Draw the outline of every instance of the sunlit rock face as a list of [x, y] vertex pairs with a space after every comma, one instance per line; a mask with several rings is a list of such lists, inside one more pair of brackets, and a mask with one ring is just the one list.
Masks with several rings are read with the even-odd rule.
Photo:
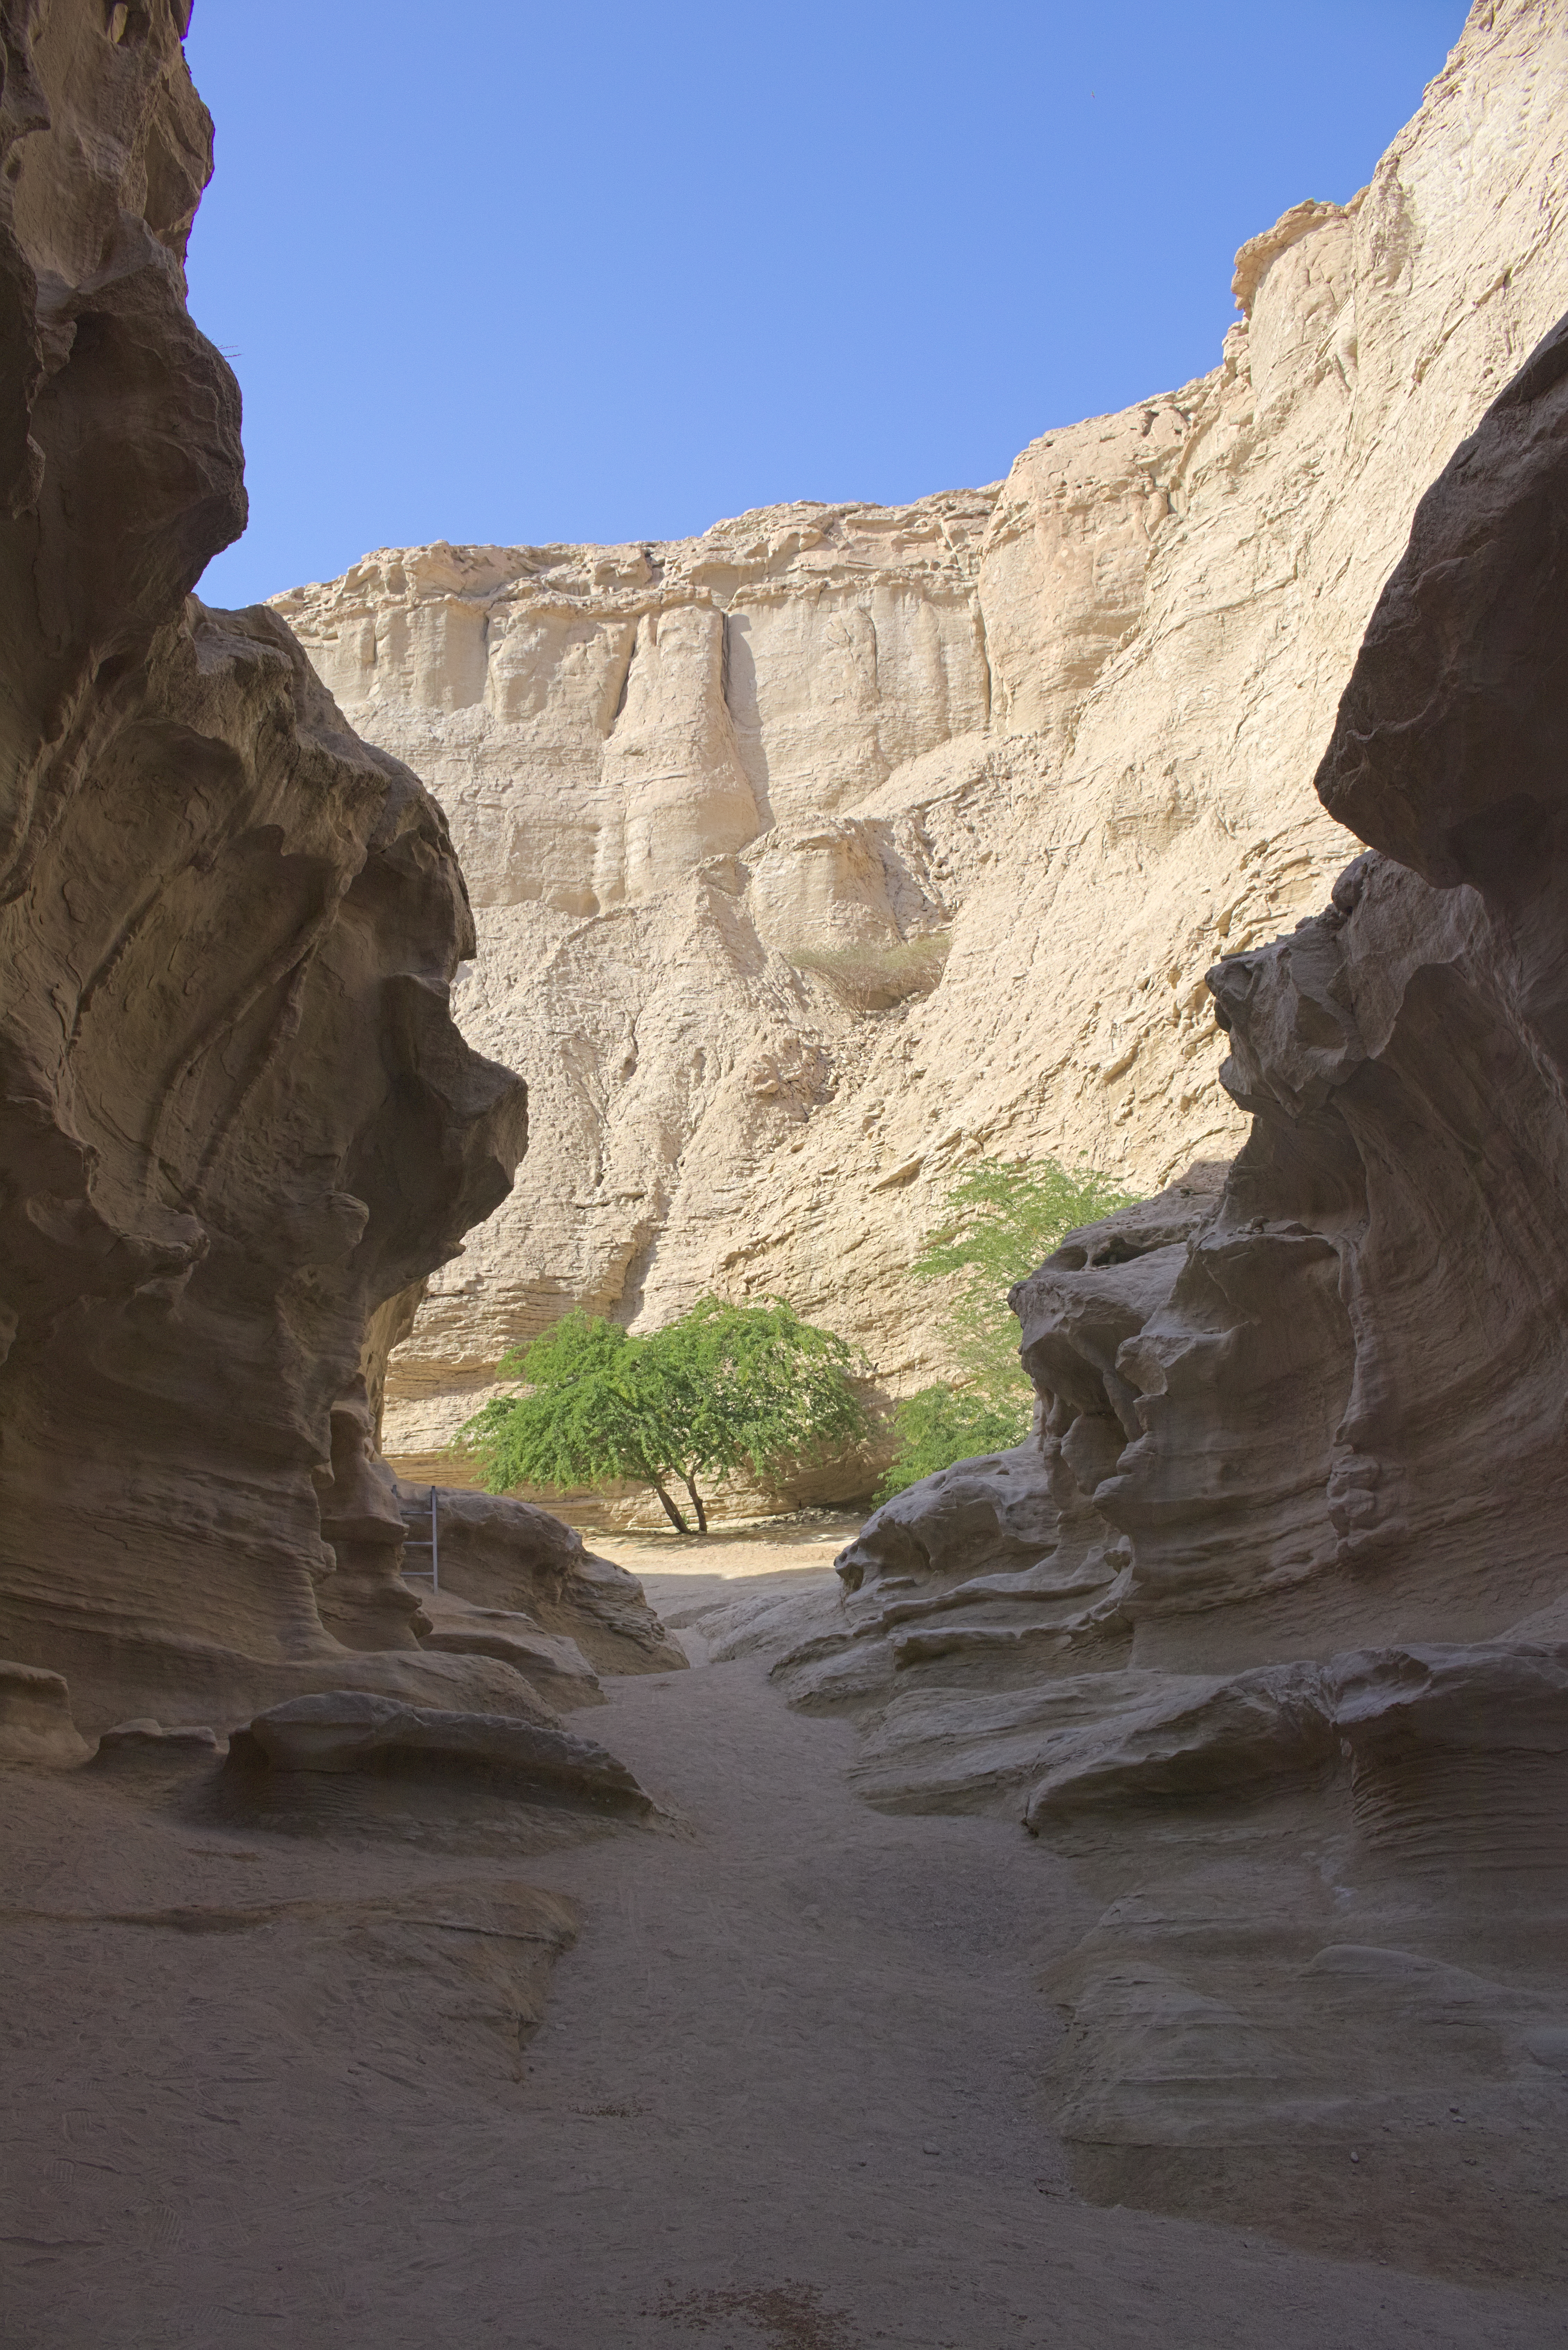
[[1114, 415], [1045, 431], [999, 484], [893, 507], [797, 504], [748, 514], [679, 544], [380, 551], [337, 581], [288, 593], [278, 605], [360, 733], [418, 767], [445, 808], [473, 889], [479, 951], [456, 999], [475, 1041], [529, 1075], [536, 1136], [514, 1194], [432, 1288], [389, 1382], [389, 1449], [424, 1461], [491, 1386], [500, 1355], [576, 1300], [648, 1327], [709, 1291], [778, 1293], [864, 1346], [893, 1393], [943, 1369], [941, 1295], [904, 1271], [950, 1178], [971, 1153], [1086, 1155], [1147, 1191], [1241, 1145], [1246, 1119], [1224, 1092], [1206, 969], [1319, 908], [1357, 845], [1309, 788], [1359, 640], [1426, 486], [1568, 302], [1562, 128], [1568, 90], [1568, 20], [1527, 0], [1475, 9], [1451, 58], [1355, 201], [1302, 203], [1238, 255], [1239, 319], [1212, 373]]
[[189, 81], [169, 0], [112, 12], [89, 0], [0, 11], [5, 77], [0, 128], [0, 1655], [67, 1674], [78, 1721], [234, 1718], [251, 1703], [360, 1675], [439, 1705], [475, 1673], [496, 1707], [517, 1682], [502, 1666], [417, 1654], [414, 1600], [394, 1574], [403, 1529], [390, 1477], [376, 1458], [360, 1356], [376, 1309], [459, 1251], [461, 1233], [503, 1198], [524, 1135], [522, 1083], [465, 1045], [450, 1014], [449, 983], [474, 935], [444, 816], [410, 772], [356, 739], [275, 614], [208, 612], [188, 592], [244, 519], [237, 386], [187, 315], [182, 255], [211, 159], [211, 124]]
[[1040, 1408], [1030, 1442], [914, 1485], [873, 1516], [839, 1559], [842, 1605], [801, 1602], [788, 1623], [733, 1610], [701, 1624], [718, 1652], [763, 1644], [794, 1703], [862, 1720], [856, 1782], [884, 1809], [1000, 1812], [1067, 1856], [1103, 1915], [1053, 1985], [1072, 2022], [1053, 2076], [1088, 2191], [1193, 2210], [1220, 2193], [1232, 2217], [1466, 2273], [1562, 2274], [1563, 2238], [1539, 2181], [1562, 2150], [1563, 1822], [1568, 1781], [1568, 319], [1546, 337], [1418, 505], [1407, 549], [1376, 608], [1316, 777], [1324, 802], [1371, 847], [1341, 874], [1326, 907], [1270, 946], [1223, 958], [1209, 978], [1231, 1050], [1222, 1075], [1251, 1129], [1232, 1167], [1197, 1166], [1156, 1199], [1075, 1233], [1012, 1294]]

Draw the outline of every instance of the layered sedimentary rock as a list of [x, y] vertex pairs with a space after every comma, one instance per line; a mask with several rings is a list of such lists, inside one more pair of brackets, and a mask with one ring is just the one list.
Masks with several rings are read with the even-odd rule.
[[[1339, 878], [1329, 906], [1271, 946], [1221, 960], [1210, 979], [1231, 1050], [1223, 1076], [1251, 1131], [1220, 1189], [1204, 1168], [1149, 1203], [1075, 1233], [1012, 1294], [1040, 1409], [1031, 1442], [915, 1486], [874, 1517], [840, 1558], [846, 1610], [706, 1627], [722, 1641], [787, 1646], [775, 1672], [799, 1703], [861, 1711], [860, 1788], [888, 1809], [1002, 1809], [1077, 1857], [1108, 1907], [1058, 1988], [1073, 2023], [1057, 2077], [1090, 2185], [1194, 2207], [1222, 2178], [1233, 2216], [1337, 2212], [1348, 2245], [1368, 2207], [1422, 2258], [1456, 2257], [1419, 2218], [1424, 2197], [1452, 2192], [1462, 2232], [1504, 2265], [1560, 2267], [1565, 2238], [1540, 2177], [1563, 2134], [1563, 1824], [1568, 1781], [1568, 318], [1545, 338], [1420, 504], [1407, 552], [1377, 605], [1316, 779], [1326, 804], [1373, 847]], [[1353, 2188], [1345, 2165], [1369, 2136], [1384, 2193]]]
[[587, 1550], [580, 1535], [555, 1516], [522, 1501], [460, 1489], [421, 1488], [400, 1483], [397, 1492], [410, 1547], [404, 1554], [404, 1571], [420, 1583], [421, 1611], [433, 1627], [421, 1639], [430, 1653], [490, 1655], [511, 1664], [543, 1696], [560, 1708], [601, 1702], [598, 1674], [663, 1672], [687, 1661], [647, 1603], [639, 1582], [617, 1565]]
[[361, 1690], [306, 1695], [268, 1709], [230, 1740], [225, 1770], [238, 1778], [261, 1772], [311, 1777], [358, 1776], [421, 1778], [462, 1784], [485, 1783], [535, 1798], [542, 1794], [573, 1797], [604, 1809], [646, 1814], [652, 1805], [628, 1769], [597, 1743], [564, 1731], [545, 1718], [423, 1709]]
[[530, 1073], [536, 1137], [516, 1191], [431, 1292], [392, 1367], [388, 1444], [396, 1455], [427, 1456], [488, 1388], [499, 1355], [574, 1301], [649, 1326], [704, 1291], [775, 1291], [865, 1346], [895, 1393], [939, 1367], [940, 1295], [904, 1273], [936, 1198], [969, 1153], [1085, 1153], [1144, 1189], [1241, 1142], [1244, 1121], [1221, 1090], [1205, 969], [1319, 903], [1355, 846], [1308, 788], [1358, 640], [1426, 484], [1568, 300], [1561, 212], [1568, 26], [1537, 0], [1488, 1], [1359, 198], [1300, 205], [1237, 257], [1238, 323], [1213, 373], [1121, 413], [1044, 433], [1000, 484], [898, 507], [798, 505], [750, 514], [679, 545], [389, 551], [278, 602], [359, 730], [427, 775], [451, 821], [474, 889], [479, 952], [456, 997], [474, 1037]]
[[170, 0], [128, 10], [60, 0], [5, 8], [0, 192], [0, 1656], [41, 1669], [6, 1700], [16, 1738], [66, 1674], [79, 1722], [95, 1729], [137, 1715], [221, 1722], [304, 1689], [370, 1684], [427, 1706], [524, 1707], [529, 1686], [498, 1656], [420, 1653], [418, 1602], [396, 1572], [405, 1533], [394, 1482], [373, 1448], [379, 1326], [505, 1193], [525, 1132], [522, 1081], [469, 1049], [451, 1016], [450, 979], [474, 945], [465, 890], [441, 811], [406, 767], [356, 739], [275, 614], [208, 612], [188, 590], [244, 518], [237, 386], [186, 313], [182, 255], [211, 159], [211, 124], [189, 82]]

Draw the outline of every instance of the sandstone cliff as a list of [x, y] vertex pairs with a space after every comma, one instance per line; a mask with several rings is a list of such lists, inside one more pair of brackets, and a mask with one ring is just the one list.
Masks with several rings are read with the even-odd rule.
[[502, 1712], [533, 1703], [527, 1682], [493, 1656], [419, 1654], [417, 1601], [396, 1575], [404, 1529], [394, 1482], [371, 1445], [375, 1323], [504, 1196], [524, 1135], [522, 1081], [466, 1046], [450, 1014], [449, 981], [474, 946], [466, 893], [441, 811], [406, 767], [354, 737], [275, 614], [208, 612], [188, 594], [210, 556], [244, 526], [238, 387], [186, 314], [182, 256], [213, 141], [180, 48], [186, 11], [16, 3], [1, 8], [0, 338], [0, 1658], [66, 1676], [86, 1727], [160, 1711], [226, 1722], [266, 1698], [348, 1683]]
[[937, 1367], [936, 1298], [903, 1274], [936, 1194], [966, 1153], [1083, 1153], [1153, 1189], [1196, 1156], [1226, 1157], [1246, 1129], [1222, 1089], [1205, 968], [1320, 902], [1355, 846], [1307, 787], [1360, 636], [1424, 485], [1568, 300], [1561, 130], [1568, 88], [1568, 26], [1539, 0], [1479, 5], [1417, 115], [1351, 204], [1302, 203], [1237, 257], [1238, 323], [1213, 373], [1125, 412], [1044, 434], [1000, 484], [893, 509], [802, 505], [742, 515], [691, 542], [606, 548], [433, 548], [372, 555], [342, 579], [277, 601], [360, 732], [420, 767], [446, 809], [474, 892], [479, 951], [454, 999], [470, 1034], [529, 1076], [535, 1138], [516, 1191], [431, 1290], [391, 1369], [387, 1442], [405, 1458], [429, 1454], [487, 1390], [500, 1353], [573, 1301], [654, 1324], [703, 1291], [778, 1291], [867, 1347], [895, 1393]]

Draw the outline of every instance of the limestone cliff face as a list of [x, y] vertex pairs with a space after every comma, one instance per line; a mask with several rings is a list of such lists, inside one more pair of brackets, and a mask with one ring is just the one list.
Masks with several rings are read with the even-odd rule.
[[372, 1456], [361, 1351], [377, 1309], [458, 1251], [461, 1232], [502, 1199], [524, 1138], [521, 1082], [464, 1045], [448, 1005], [451, 973], [472, 951], [472, 925], [444, 817], [412, 774], [354, 737], [275, 615], [210, 613], [188, 596], [206, 560], [244, 525], [238, 389], [186, 314], [182, 256], [211, 158], [211, 125], [188, 79], [170, 0], [109, 11], [88, 0], [0, 9], [5, 72], [0, 135], [0, 1656], [65, 1672], [86, 1725], [160, 1710], [226, 1721], [270, 1695], [358, 1678], [458, 1702], [464, 1685], [505, 1711], [506, 1669], [412, 1655], [415, 1602], [394, 1575], [403, 1527], [392, 1479]]
[[605, 548], [434, 548], [372, 556], [342, 579], [278, 601], [359, 730], [425, 773], [447, 813], [474, 889], [479, 951], [456, 998], [471, 1034], [529, 1075], [535, 1139], [516, 1192], [431, 1291], [392, 1367], [387, 1441], [410, 1457], [438, 1444], [486, 1389], [499, 1353], [574, 1300], [651, 1324], [704, 1290], [778, 1290], [866, 1346], [895, 1391], [935, 1368], [934, 1299], [902, 1271], [938, 1191], [967, 1153], [1085, 1153], [1147, 1188], [1239, 1145], [1245, 1125], [1223, 1092], [1204, 970], [1319, 902], [1355, 846], [1308, 787], [1366, 620], [1405, 539], [1417, 494], [1568, 300], [1561, 130], [1568, 99], [1568, 30], [1558, 9], [1515, 0], [1478, 7], [1419, 112], [1351, 205], [1302, 204], [1238, 256], [1239, 322], [1211, 375], [1126, 411], [1043, 435], [1000, 485], [894, 509], [801, 505], [741, 516], [689, 543]]

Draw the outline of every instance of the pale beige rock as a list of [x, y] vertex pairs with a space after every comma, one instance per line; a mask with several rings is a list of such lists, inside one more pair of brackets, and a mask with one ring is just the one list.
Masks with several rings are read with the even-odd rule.
[[[939, 1298], [903, 1272], [941, 1187], [971, 1151], [1086, 1154], [1151, 1190], [1196, 1155], [1226, 1156], [1244, 1128], [1222, 1093], [1204, 968], [1320, 902], [1352, 846], [1311, 795], [1310, 777], [1363, 628], [1425, 484], [1568, 299], [1568, 251], [1552, 231], [1563, 196], [1568, 26], [1557, 9], [1514, 0], [1474, 11], [1450, 62], [1356, 201], [1300, 205], [1237, 256], [1241, 320], [1211, 375], [1123, 412], [1044, 434], [997, 486], [892, 509], [802, 505], [755, 512], [673, 546], [391, 551], [278, 601], [357, 726], [419, 767], [446, 808], [475, 898], [480, 959], [454, 997], [468, 1034], [529, 1077], [535, 1137], [514, 1195], [432, 1288], [392, 1367], [387, 1442], [406, 1460], [428, 1456], [485, 1393], [503, 1349], [576, 1300], [649, 1326], [708, 1290], [780, 1293], [867, 1347], [894, 1393], [937, 1369]], [[936, 992], [858, 1015], [795, 951], [882, 953], [940, 931], [952, 949]]]

